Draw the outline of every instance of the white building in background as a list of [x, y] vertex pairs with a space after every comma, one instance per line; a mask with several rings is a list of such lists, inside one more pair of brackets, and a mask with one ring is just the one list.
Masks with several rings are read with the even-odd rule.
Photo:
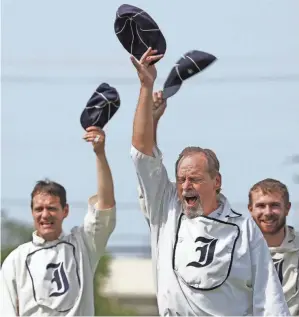
[[123, 306], [127, 308], [131, 308], [141, 315], [154, 316], [158, 316], [154, 282], [152, 267], [152, 263], [150, 259], [138, 258], [113, 258], [109, 267], [110, 271], [110, 278], [109, 276], [103, 289], [104, 294], [115, 299]]

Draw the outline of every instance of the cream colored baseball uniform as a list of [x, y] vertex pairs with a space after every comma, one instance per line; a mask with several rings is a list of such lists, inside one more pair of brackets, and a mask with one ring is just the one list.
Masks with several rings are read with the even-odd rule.
[[165, 168], [162, 162], [162, 155], [156, 147], [153, 151], [154, 157], [145, 155], [132, 146], [131, 155], [134, 162], [144, 203], [146, 216], [150, 225], [152, 254], [159, 314], [163, 316], [244, 316], [248, 315], [261, 316], [286, 316], [290, 315], [278, 277], [267, 245], [260, 230], [252, 219], [249, 213], [241, 214], [232, 210], [225, 196], [220, 195], [220, 207], [208, 217], [202, 216], [192, 219], [186, 218], [182, 211], [182, 207], [174, 184], [170, 182]]
[[282, 284], [283, 290], [290, 312], [292, 316], [299, 316], [299, 236], [292, 227], [286, 225], [286, 235], [284, 240], [280, 247], [270, 247], [270, 251], [280, 280]]
[[93, 287], [94, 274], [99, 260], [103, 254], [108, 240], [115, 227], [116, 219], [116, 207], [108, 210], [98, 210], [96, 206], [97, 196], [93, 196], [89, 200], [88, 211], [85, 217], [83, 227], [74, 227], [68, 235], [61, 234], [58, 240], [48, 242], [39, 237], [34, 231], [32, 241], [21, 245], [9, 254], [3, 264], [1, 272], [1, 284], [2, 292], [4, 299], [1, 316], [13, 315], [28, 316], [94, 316]]

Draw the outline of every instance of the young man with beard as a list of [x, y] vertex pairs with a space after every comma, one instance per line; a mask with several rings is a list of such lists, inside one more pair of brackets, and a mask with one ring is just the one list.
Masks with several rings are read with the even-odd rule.
[[69, 207], [67, 203], [66, 191], [62, 185], [52, 181], [39, 181], [34, 188], [31, 195], [31, 207], [33, 220], [36, 230], [32, 236], [32, 241], [21, 245], [9, 254], [2, 265], [1, 276], [1, 295], [3, 302], [1, 309], [1, 316], [94, 316], [93, 289], [94, 274], [100, 258], [104, 253], [107, 242], [115, 227], [116, 215], [113, 180], [105, 153], [105, 133], [97, 127], [88, 127], [84, 139], [92, 144], [96, 156], [97, 176], [97, 194], [89, 198], [88, 209], [82, 225], [72, 229], [70, 234], [64, 234], [62, 230], [63, 221], [69, 215]]
[[220, 193], [221, 179], [218, 160], [213, 151], [196, 147], [189, 147], [183, 150], [175, 164], [176, 178], [175, 184], [170, 181], [163, 163], [162, 155], [155, 143], [155, 135], [153, 117], [153, 86], [157, 75], [155, 67], [152, 62], [157, 61], [162, 56], [155, 56], [150, 47], [138, 62], [133, 56], [131, 59], [137, 71], [141, 84], [139, 99], [134, 120], [131, 155], [135, 166], [144, 202], [146, 215], [151, 231], [152, 258], [154, 267], [159, 314], [163, 316], [219, 316], [248, 315], [261, 316], [270, 315], [289, 316], [289, 312], [278, 277], [273, 264], [268, 247], [260, 231], [249, 213], [243, 215], [232, 210], [226, 197]]
[[285, 297], [291, 314], [294, 316], [299, 316], [299, 236], [293, 227], [286, 225], [286, 217], [288, 216], [291, 206], [287, 186], [279, 181], [274, 179], [265, 179], [252, 186], [249, 192], [249, 199], [248, 208], [257, 224], [261, 230], [269, 247], [280, 281], [281, 281]]

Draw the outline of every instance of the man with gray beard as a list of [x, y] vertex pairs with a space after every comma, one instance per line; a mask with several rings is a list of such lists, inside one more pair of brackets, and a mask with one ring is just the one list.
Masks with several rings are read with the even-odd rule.
[[153, 95], [156, 100], [156, 105], [163, 104], [162, 93], [154, 94], [153, 87], [157, 74], [154, 64], [161, 56], [155, 56], [157, 52], [149, 48], [139, 61], [132, 56], [131, 60], [137, 71], [141, 83], [139, 99], [134, 119], [131, 154], [137, 174], [141, 193], [144, 198], [145, 215], [150, 227], [151, 237], [152, 258], [159, 314], [165, 316], [244, 316], [248, 315], [261, 316], [286, 316], [290, 315], [277, 274], [274, 267], [269, 250], [261, 232], [248, 212], [244, 214], [233, 211], [225, 195], [221, 194], [221, 178], [218, 159], [213, 151], [196, 147], [189, 147], [182, 151], [175, 165], [176, 183], [170, 181], [160, 152], [155, 141], [155, 130], [157, 126], [153, 117]]

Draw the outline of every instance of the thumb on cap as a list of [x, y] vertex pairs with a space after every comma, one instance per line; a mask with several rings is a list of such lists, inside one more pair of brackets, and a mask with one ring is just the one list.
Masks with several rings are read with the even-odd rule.
[[140, 65], [137, 59], [132, 55], [131, 54], [130, 58], [133, 64], [138, 71], [139, 71], [140, 67]]

